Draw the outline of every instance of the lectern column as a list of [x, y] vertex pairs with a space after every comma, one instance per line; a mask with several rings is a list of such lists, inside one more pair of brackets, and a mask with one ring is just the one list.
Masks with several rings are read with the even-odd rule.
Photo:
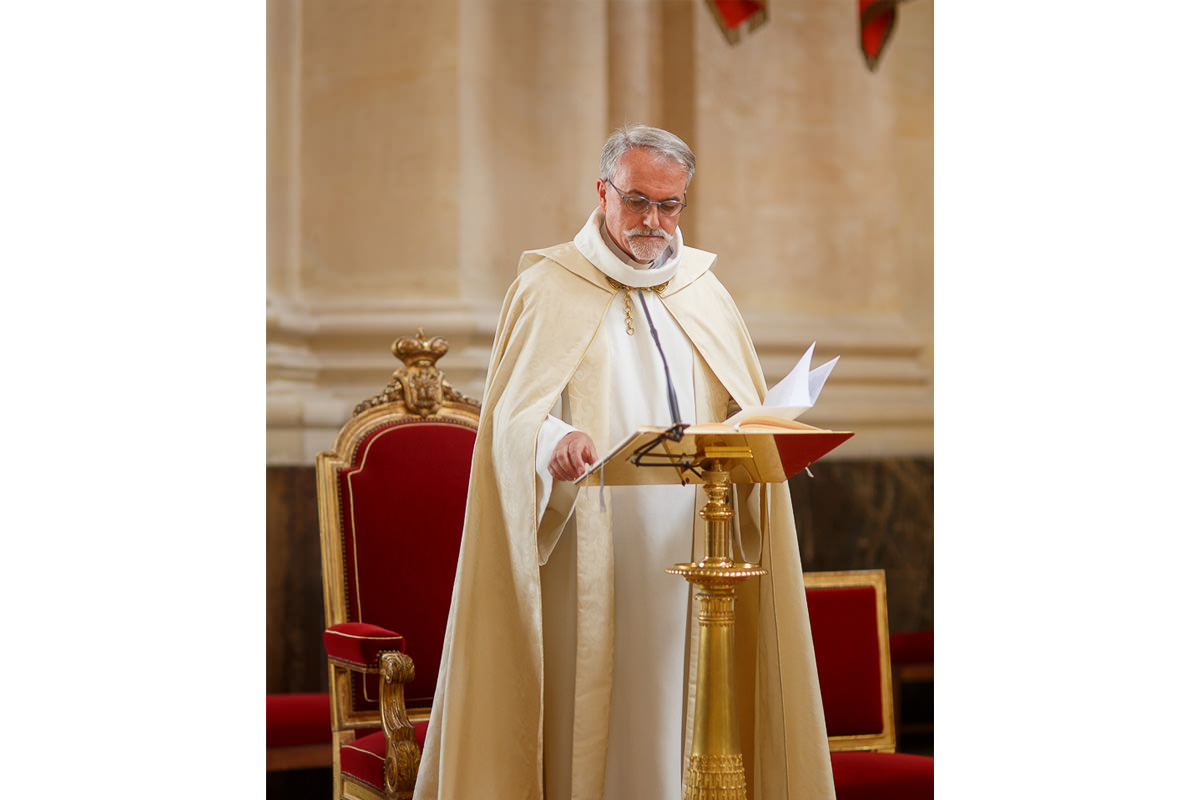
[[766, 574], [758, 565], [733, 563], [730, 526], [733, 513], [729, 498], [731, 486], [729, 473], [717, 468], [704, 472], [708, 500], [700, 515], [706, 520], [706, 550], [703, 562], [675, 565], [666, 572], [681, 575], [698, 588], [699, 653], [697, 698], [691, 751], [685, 783], [684, 800], [745, 800], [747, 796], [744, 766], [738, 737], [734, 685], [734, 587], [739, 581]]

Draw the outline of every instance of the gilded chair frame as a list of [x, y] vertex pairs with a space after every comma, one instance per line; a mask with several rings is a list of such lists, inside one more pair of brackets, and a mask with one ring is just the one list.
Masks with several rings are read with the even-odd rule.
[[[416, 337], [397, 339], [392, 346], [393, 355], [405, 362], [382, 391], [357, 405], [351, 418], [337, 434], [332, 449], [316, 455], [317, 487], [326, 627], [347, 622], [349, 605], [343, 576], [346, 562], [341, 531], [342, 499], [337, 489], [339, 472], [352, 464], [358, 445], [378, 428], [404, 422], [431, 422], [460, 425], [479, 430], [480, 401], [464, 396], [448, 383], [436, 363], [449, 347], [442, 337], [428, 338], [420, 328]], [[404, 685], [412, 681], [414, 664], [406, 654], [394, 650], [381, 653], [378, 665], [364, 667], [328, 658], [331, 714], [334, 797], [349, 800], [376, 800], [381, 796], [372, 788], [342, 775], [341, 748], [356, 739], [360, 731], [382, 728], [388, 735], [388, 755], [385, 767], [386, 799], [409, 796], [419, 761], [411, 721], [428, 720], [429, 708], [407, 710], [404, 699]], [[379, 710], [354, 710], [352, 673], [379, 676]]]
[[805, 572], [803, 578], [806, 589], [844, 588], [869, 586], [874, 588], [876, 623], [879, 656], [880, 692], [883, 726], [880, 733], [829, 736], [830, 752], [855, 751], [871, 751], [895, 753], [897, 740], [893, 698], [889, 631], [887, 609], [885, 574], [882, 569], [845, 571]]

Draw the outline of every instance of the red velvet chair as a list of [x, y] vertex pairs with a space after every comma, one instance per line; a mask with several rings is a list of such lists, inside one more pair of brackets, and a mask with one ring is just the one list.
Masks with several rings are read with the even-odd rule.
[[428, 339], [421, 330], [416, 336], [395, 341], [391, 351], [405, 363], [381, 393], [363, 402], [337, 436], [332, 450], [318, 455], [316, 463], [326, 623], [324, 642], [329, 662], [334, 798], [410, 798], [437, 676], [461, 537], [469, 472], [479, 418], [479, 403], [454, 391], [435, 362], [448, 350], [445, 338]]
[[933, 757], [897, 753], [884, 573], [880, 570], [839, 572], [806, 572], [804, 579], [832, 763], [837, 800], [933, 800]]
[[266, 768], [267, 772], [326, 767], [331, 765], [330, 743], [331, 733], [329, 695], [323, 693], [292, 693], [270, 694], [266, 695]]

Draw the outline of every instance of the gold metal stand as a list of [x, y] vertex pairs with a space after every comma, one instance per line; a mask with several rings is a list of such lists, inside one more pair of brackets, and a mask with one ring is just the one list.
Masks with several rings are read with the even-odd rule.
[[705, 558], [701, 562], [683, 563], [667, 569], [668, 573], [681, 575], [698, 588], [700, 634], [697, 695], [692, 745], [685, 783], [684, 800], [747, 800], [744, 764], [738, 738], [734, 683], [734, 587], [740, 581], [767, 574], [759, 565], [733, 562], [731, 527], [733, 512], [729, 497], [732, 483], [720, 460], [713, 460], [703, 476], [708, 500], [700, 515], [706, 520]]
[[[701, 562], [677, 564], [666, 572], [681, 575], [698, 588], [699, 653], [695, 712], [684, 800], [748, 800], [745, 768], [739, 742], [734, 687], [734, 588], [741, 581], [767, 574], [759, 565], [733, 562], [731, 487], [736, 484], [783, 483], [854, 434], [805, 426], [766, 431], [741, 431], [685, 430], [681, 436], [671, 436], [671, 429], [644, 427], [626, 439], [576, 482], [585, 485], [655, 485], [678, 482], [694, 484], [703, 483], [708, 500], [700, 515], [706, 520], [705, 555]], [[763, 541], [769, 536], [764, 526]], [[767, 523], [764, 505], [763, 524]]]

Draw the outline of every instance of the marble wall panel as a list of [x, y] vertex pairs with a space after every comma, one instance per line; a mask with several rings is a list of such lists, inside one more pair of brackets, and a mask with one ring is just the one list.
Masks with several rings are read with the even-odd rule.
[[932, 628], [934, 575], [933, 459], [887, 459], [821, 460], [811, 468], [812, 478], [802, 473], [790, 481], [802, 563], [807, 571], [883, 569], [886, 574], [890, 630], [900, 631]]
[[328, 678], [322, 635], [325, 625], [315, 468], [286, 467], [266, 469], [266, 693], [328, 691]]

